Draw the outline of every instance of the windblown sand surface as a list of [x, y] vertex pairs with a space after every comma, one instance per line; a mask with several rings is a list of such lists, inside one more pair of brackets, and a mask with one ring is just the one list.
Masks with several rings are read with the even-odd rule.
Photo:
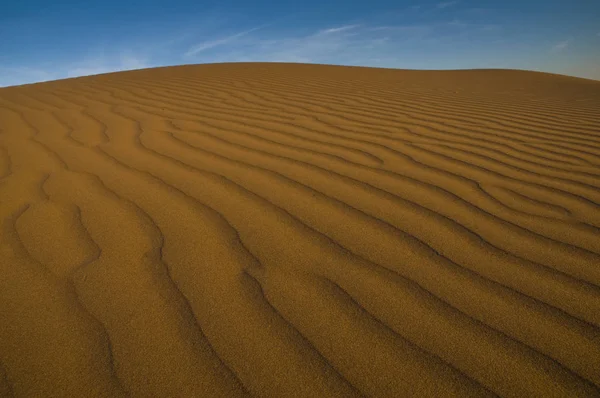
[[260, 396], [269, 397], [306, 396], [600, 396], [600, 82], [539, 73], [515, 71], [408, 71], [314, 65], [257, 63], [186, 66], [126, 72], [0, 89], [0, 396], [86, 397], [130, 395], [144, 397]]

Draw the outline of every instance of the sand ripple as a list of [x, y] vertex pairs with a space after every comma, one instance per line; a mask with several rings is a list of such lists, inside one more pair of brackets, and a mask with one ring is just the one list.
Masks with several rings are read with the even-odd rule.
[[510, 71], [408, 71], [314, 65], [242, 63], [175, 67], [126, 72], [0, 89], [0, 396], [325, 396], [600, 396], [600, 82], [532, 72]]

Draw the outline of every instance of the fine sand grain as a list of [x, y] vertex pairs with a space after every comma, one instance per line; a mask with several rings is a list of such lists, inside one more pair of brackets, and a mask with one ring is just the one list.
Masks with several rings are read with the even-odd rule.
[[38, 397], [208, 397], [469, 396], [544, 397], [600, 395], [600, 82], [541, 73], [509, 70], [417, 71], [297, 64], [236, 63], [160, 68], [102, 75], [0, 89], [0, 396]]

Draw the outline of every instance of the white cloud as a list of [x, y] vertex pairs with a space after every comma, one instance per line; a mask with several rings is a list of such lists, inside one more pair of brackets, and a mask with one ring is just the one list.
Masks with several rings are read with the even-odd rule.
[[325, 29], [318, 32], [320, 34], [328, 34], [337, 33], [349, 30], [354, 29], [360, 26], [361, 25], [348, 25], [344, 26], [341, 26], [341, 27]]
[[63, 77], [53, 72], [41, 69], [28, 67], [0, 67], [0, 87], [2, 87], [32, 83], [37, 82], [41, 82], [59, 79]]
[[108, 56], [103, 53], [97, 56], [89, 58], [80, 62], [64, 65], [64, 77], [75, 77], [93, 75], [120, 71], [142, 69], [153, 66], [145, 60], [145, 58], [137, 56], [128, 51], [112, 56]]
[[457, 19], [453, 19], [452, 21], [448, 22], [448, 25], [454, 27], [466, 27], [467, 25], [467, 24]]
[[206, 50], [227, 44], [235, 41], [238, 39], [247, 35], [264, 27], [264, 25], [257, 27], [244, 31], [240, 32], [236, 34], [225, 37], [218, 39], [203, 42], [196, 45], [189, 49], [185, 54], [185, 56], [192, 56]]
[[267, 40], [259, 39], [246, 40], [242, 45], [235, 44], [218, 54], [214, 55], [203, 61], [210, 62], [217, 62], [240, 61], [251, 62], [255, 61], [272, 62], [334, 63], [342, 64], [352, 62], [356, 63], [360, 57], [370, 58], [369, 51], [386, 48], [391, 38], [368, 34], [367, 30], [356, 30], [361, 25], [347, 25], [345, 26], [323, 29], [308, 35], [276, 38]]
[[66, 77], [71, 78], [73, 77], [86, 76], [108, 73], [114, 71], [113, 69], [105, 67], [95, 67], [92, 66], [88, 67], [75, 67], [67, 69]]
[[120, 71], [140, 69], [156, 66], [149, 62], [143, 57], [138, 56], [129, 51], [110, 55], [100, 51], [99, 53], [85, 58], [80, 61], [48, 65], [44, 68], [40, 67], [36, 68], [26, 67], [0, 67], [0, 87], [2, 87], [40, 82], [100, 74]]
[[[234, 40], [212, 52], [196, 58], [197, 62], [207, 63], [222, 62], [291, 62], [394, 67], [405, 65], [417, 68], [424, 64], [430, 66], [429, 60], [438, 56], [431, 50], [432, 42], [426, 42], [439, 33], [449, 42], [459, 35], [445, 31], [446, 23], [397, 26], [369, 26], [365, 24], [348, 25], [318, 29], [306, 35], [283, 35], [265, 38], [245, 37], [241, 40]], [[419, 55], [418, 59], [414, 57], [416, 51]], [[376, 63], [373, 59], [380, 59]]]
[[552, 49], [554, 52], [558, 52], [562, 51], [567, 48], [570, 44], [570, 40], [564, 40], [555, 44], [552, 48]]
[[[316, 57], [338, 50], [348, 44], [348, 38], [358, 33], [350, 32], [362, 26], [358, 24], [327, 28], [319, 30], [310, 35], [302, 37], [286, 37], [271, 39], [248, 38], [249, 34], [263, 28], [265, 25], [257, 27], [225, 37], [197, 44], [184, 53], [184, 57], [195, 56], [206, 50], [220, 47], [220, 51], [207, 57], [212, 62], [249, 62], [250, 60], [280, 62], [309, 62]], [[200, 61], [205, 62], [205, 58]], [[240, 41], [244, 38], [243, 43]]]
[[444, 1], [446, 2], [441, 2], [436, 5], [437, 8], [440, 9], [444, 9], [455, 5], [459, 3], [459, 1]]
[[145, 59], [141, 57], [136, 57], [135, 55], [127, 54], [123, 54], [121, 57], [121, 63], [120, 67], [125, 70], [142, 69], [150, 67]]

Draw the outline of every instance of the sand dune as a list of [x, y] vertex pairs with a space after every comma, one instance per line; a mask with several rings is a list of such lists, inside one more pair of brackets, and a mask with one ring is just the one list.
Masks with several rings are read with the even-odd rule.
[[600, 396], [600, 82], [541, 73], [503, 70], [411, 71], [317, 65], [241, 63], [174, 67], [124, 72], [0, 89], [0, 396], [88, 397], [101, 396], [180, 397], [219, 396], [504, 396], [509, 397]]

